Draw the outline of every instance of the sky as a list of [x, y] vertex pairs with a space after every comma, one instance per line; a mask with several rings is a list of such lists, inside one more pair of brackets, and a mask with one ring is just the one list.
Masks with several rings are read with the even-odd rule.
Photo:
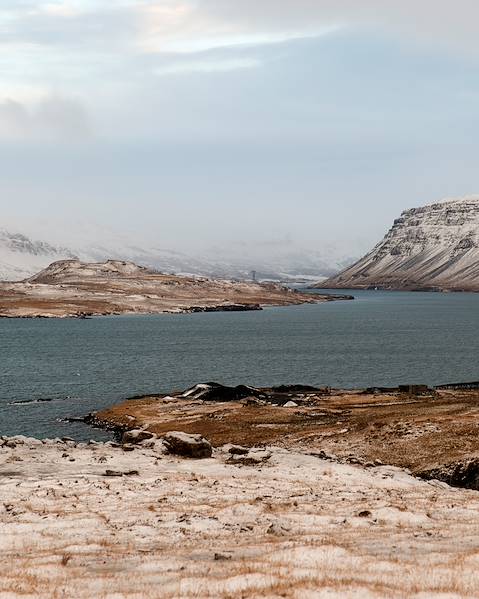
[[479, 4], [474, 0], [361, 0], [9, 0], [1, 0], [0, 17], [0, 225], [63, 244], [94, 241], [108, 231], [128, 236], [139, 244], [160, 246], [200, 255], [242, 255], [245, 251], [265, 257], [281, 252], [358, 256], [379, 240], [402, 210], [442, 199], [479, 193], [479, 38], [477, 31]]

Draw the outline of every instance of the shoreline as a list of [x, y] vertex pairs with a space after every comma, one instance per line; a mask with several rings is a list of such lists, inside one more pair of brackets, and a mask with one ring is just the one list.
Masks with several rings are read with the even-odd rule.
[[97, 318], [107, 317], [130, 316], [181, 315], [189, 315], [202, 313], [231, 312], [253, 312], [266, 310], [270, 308], [281, 308], [313, 304], [327, 303], [333, 301], [346, 301], [355, 300], [354, 296], [347, 294], [329, 295], [309, 294], [313, 299], [317, 295], [318, 299], [300, 302], [271, 304], [236, 304], [214, 305], [206, 305], [182, 307], [151, 311], [141, 311], [137, 310], [131, 311], [91, 312], [81, 312], [62, 315], [52, 314], [33, 314], [21, 315], [0, 313], [0, 319], [37, 319], [50, 320], [54, 319], [63, 320], [91, 320]]
[[340, 290], [363, 291], [383, 291], [421, 293], [419, 292], [428, 293], [479, 293], [479, 288], [458, 288], [419, 286], [414, 285], [398, 287], [382, 285], [352, 286], [321, 285], [316, 285], [304, 287], [301, 289], [312, 290]]
[[470, 419], [475, 415], [479, 418], [479, 383], [457, 383], [430, 388], [425, 385], [406, 385], [395, 388], [375, 387], [359, 390], [343, 390], [296, 385], [267, 388], [255, 388], [246, 386], [226, 387], [214, 383], [198, 384], [189, 390], [157, 395], [137, 396], [85, 416], [84, 423], [110, 432], [119, 440], [127, 431], [141, 429], [160, 436], [171, 430], [181, 430], [187, 433], [199, 433], [208, 438], [215, 447], [230, 443], [251, 446], [274, 444], [295, 451], [326, 451], [340, 459], [353, 459], [355, 463], [366, 464], [376, 461], [409, 470], [414, 474], [427, 477], [430, 472], [452, 484], [456, 482], [450, 470], [476, 460], [479, 477], [479, 440]]

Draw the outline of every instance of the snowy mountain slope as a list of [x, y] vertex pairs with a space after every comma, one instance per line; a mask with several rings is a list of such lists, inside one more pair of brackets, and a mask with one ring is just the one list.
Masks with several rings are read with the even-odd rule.
[[33, 241], [24, 235], [16, 233], [10, 233], [0, 228], [0, 280], [21, 280], [37, 272], [52, 262], [57, 260], [76, 257], [72, 251], [66, 248], [56, 247], [45, 242], [41, 241]]
[[33, 241], [24, 235], [11, 233], [0, 229], [0, 280], [20, 280], [30, 277], [55, 261], [77, 257], [82, 260], [93, 262], [111, 259], [130, 261], [166, 273], [186, 274], [219, 278], [249, 279], [254, 269], [258, 280], [277, 280], [290, 281], [309, 280], [314, 281], [338, 271], [344, 265], [343, 258], [335, 258], [329, 255], [324, 259], [321, 253], [295, 252], [280, 254], [274, 258], [262, 258], [252, 255], [222, 257], [219, 251], [215, 257], [193, 257], [183, 253], [158, 247], [140, 247], [124, 237], [107, 234], [98, 236], [101, 242], [73, 248], [60, 247], [44, 242]]
[[418, 208], [407, 210], [397, 219], [382, 241], [375, 246], [371, 251], [356, 263], [318, 285], [318, 287], [347, 288], [366, 288], [370, 287], [404, 289], [434, 288], [479, 291], [479, 196], [473, 196], [460, 199], [448, 200]]

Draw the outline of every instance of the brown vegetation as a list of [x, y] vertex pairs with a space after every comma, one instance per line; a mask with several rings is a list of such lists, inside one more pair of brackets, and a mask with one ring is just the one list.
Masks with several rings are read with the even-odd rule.
[[322, 450], [342, 458], [354, 457], [366, 462], [380, 461], [384, 463], [407, 468], [418, 472], [430, 467], [479, 455], [479, 390], [464, 391], [439, 391], [427, 396], [411, 396], [401, 393], [373, 394], [345, 391], [333, 391], [328, 395], [314, 393], [286, 394], [285, 400], [293, 400], [299, 406], [290, 408], [269, 404], [252, 404], [248, 401], [216, 402], [204, 402], [175, 397], [154, 396], [129, 400], [97, 414], [98, 420], [124, 428], [147, 426], [149, 430], [159, 434], [172, 430], [201, 433], [217, 446], [231, 442], [250, 446], [266, 444], [274, 444], [303, 451]]
[[28, 281], [16, 283], [0, 283], [0, 317], [60, 317], [130, 313], [186, 312], [208, 310], [257, 309], [263, 306], [279, 306], [326, 301], [334, 299], [328, 296], [303, 294], [276, 284], [262, 284], [254, 282], [239, 282], [170, 275], [152, 271], [130, 263], [111, 261], [105, 263], [91, 264], [71, 260], [55, 263]]

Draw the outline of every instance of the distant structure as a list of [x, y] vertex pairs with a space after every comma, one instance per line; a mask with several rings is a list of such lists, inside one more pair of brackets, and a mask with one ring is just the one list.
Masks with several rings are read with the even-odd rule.
[[254, 269], [251, 273], [251, 277], [253, 282], [256, 282], [257, 281], [256, 277], [256, 273], [257, 274], [255, 270]]

